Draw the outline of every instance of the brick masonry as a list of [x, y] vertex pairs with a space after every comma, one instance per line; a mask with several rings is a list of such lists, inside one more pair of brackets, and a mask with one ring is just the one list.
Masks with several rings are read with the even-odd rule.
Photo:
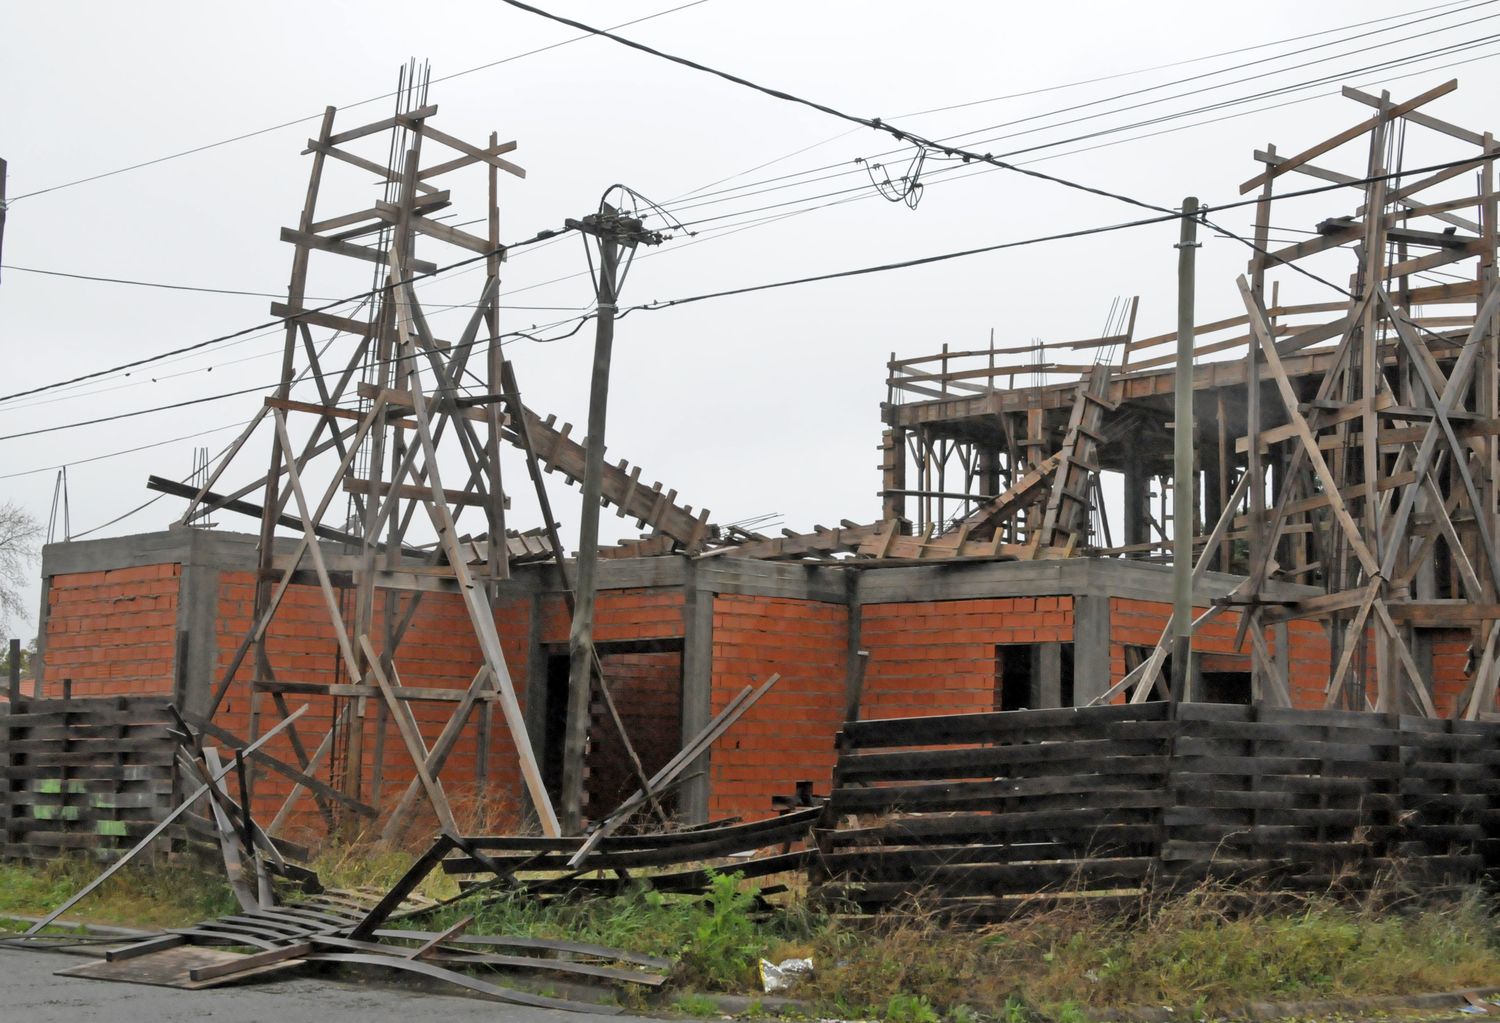
[[[711, 749], [707, 773], [707, 816], [757, 818], [772, 813], [771, 797], [790, 794], [799, 780], [826, 792], [834, 762], [834, 740], [846, 707], [851, 644], [870, 652], [861, 708], [864, 717], [924, 716], [995, 709], [998, 645], [1084, 643], [1081, 602], [1068, 593], [984, 596], [982, 577], [1006, 590], [1004, 565], [953, 570], [955, 598], [845, 604], [842, 586], [808, 582], [844, 571], [836, 568], [787, 570], [766, 584], [766, 568], [745, 573], [744, 592], [731, 592], [723, 572], [696, 599], [711, 602], [711, 635], [700, 679], [686, 678], [691, 573], [641, 570], [636, 577], [666, 580], [606, 589], [600, 593], [595, 633], [631, 737], [650, 772], [681, 748], [687, 715], [687, 686], [706, 685], [708, 713], [718, 712], [742, 688], [779, 671], [783, 680]], [[190, 563], [188, 554], [144, 565], [137, 549], [122, 568], [47, 572], [43, 645], [47, 686], [71, 678], [74, 696], [171, 695], [182, 684], [188, 704], [213, 688], [251, 624], [255, 575], [246, 569]], [[523, 824], [524, 794], [514, 747], [498, 705], [472, 717], [442, 774], [461, 827], [501, 831]], [[409, 687], [465, 688], [482, 661], [466, 612], [455, 594], [426, 594], [400, 651], [396, 668]], [[546, 679], [548, 657], [566, 653], [569, 623], [564, 603], [540, 574], [521, 579], [496, 610], [496, 626], [521, 703], [528, 703], [527, 683]], [[267, 634], [278, 681], [348, 683], [321, 594], [315, 586], [292, 587]], [[360, 749], [360, 798], [389, 809], [414, 778], [412, 761], [380, 701], [368, 699], [358, 740], [345, 730], [334, 743], [337, 764]], [[1094, 603], [1107, 608], [1109, 681], [1125, 675], [1128, 647], [1154, 647], [1171, 611], [1166, 601], [1116, 595], [1103, 598], [1091, 583]], [[1273, 653], [1284, 633], [1296, 706], [1320, 706], [1329, 663], [1328, 642], [1315, 622], [1297, 622], [1266, 632]], [[590, 737], [588, 811], [603, 812], [634, 786], [620, 748], [597, 706]], [[1439, 711], [1447, 711], [1462, 692], [1472, 633], [1461, 629], [1424, 632]], [[215, 722], [241, 736], [264, 731], [281, 718], [270, 695], [252, 693], [248, 660], [226, 693]], [[1233, 648], [1238, 615], [1227, 611], [1202, 628], [1193, 645], [1204, 671], [1248, 671], [1249, 656]], [[174, 659], [177, 636], [203, 600], [211, 602], [212, 634], [194, 662], [201, 677], [180, 673]], [[297, 731], [308, 753], [321, 741], [342, 702], [323, 696], [288, 695], [288, 706], [310, 706]], [[255, 812], [264, 821], [274, 815], [293, 787], [287, 778], [264, 769], [256, 773]], [[431, 746], [447, 721], [453, 704], [412, 702], [423, 741]], [[303, 798], [287, 829], [293, 837], [322, 829], [314, 800]], [[541, 742], [544, 718], [559, 712], [540, 694], [531, 719], [533, 744]], [[436, 824], [421, 799], [412, 837], [429, 835]], [[290, 738], [283, 735], [266, 748], [287, 762], [297, 759]], [[1156, 578], [1143, 571], [1126, 589], [1147, 590]], [[1132, 579], [1133, 566], [1118, 565], [1109, 573]], [[811, 593], [806, 598], [774, 595], [776, 589]]]

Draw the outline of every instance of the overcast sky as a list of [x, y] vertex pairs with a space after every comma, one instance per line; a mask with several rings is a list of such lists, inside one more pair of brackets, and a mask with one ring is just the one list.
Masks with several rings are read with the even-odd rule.
[[[195, 2], [8, 4], [0, 44], [0, 153], [10, 167], [0, 292], [1, 396], [262, 323], [271, 298], [136, 287], [38, 275], [15, 267], [210, 288], [284, 294], [292, 250], [277, 235], [298, 218], [310, 160], [300, 154], [321, 110], [390, 93], [406, 59], [430, 60], [434, 80], [573, 38], [577, 32], [497, 2], [266, 2], [235, 7]], [[624, 35], [849, 112], [945, 137], [1061, 176], [1168, 207], [1192, 193], [1210, 204], [1234, 199], [1266, 142], [1292, 153], [1368, 116], [1337, 86], [1389, 87], [1398, 101], [1454, 76], [1462, 87], [1427, 109], [1478, 131], [1500, 90], [1500, 3], [1268, 2], [1253, 8], [1206, 3], [934, 4], [705, 0], [621, 30]], [[903, 167], [909, 157], [889, 138], [594, 37], [433, 83], [434, 125], [464, 139], [513, 138], [527, 179], [501, 181], [501, 237], [512, 242], [594, 210], [605, 187], [621, 182], [666, 207], [700, 234], [676, 237], [638, 262], [624, 285], [625, 306], [1136, 219], [1140, 208], [1009, 173], [927, 163], [928, 186], [916, 210], [876, 195], [856, 157]], [[1099, 335], [1116, 297], [1140, 295], [1139, 334], [1173, 329], [1177, 224], [1170, 223], [889, 273], [630, 315], [618, 324], [608, 447], [722, 522], [775, 511], [792, 527], [878, 518], [878, 444], [886, 358], [956, 348]], [[147, 475], [186, 476], [197, 445], [219, 451], [261, 402], [254, 394], [119, 421], [0, 441], [0, 494], [47, 520], [58, 466], [207, 430], [216, 432], [70, 468], [72, 531], [85, 532], [148, 500]], [[75, 388], [0, 403], [0, 436], [273, 383], [282, 335], [277, 332]], [[577, 236], [517, 253], [504, 274], [505, 330], [545, 327], [587, 309], [592, 296]], [[531, 407], [584, 427], [592, 325], [566, 341], [508, 346]], [[1211, 235], [1200, 253], [1199, 321], [1242, 312], [1234, 284], [1247, 250]], [[676, 7], [672, 0], [543, 0], [555, 12], [607, 27]], [[54, 186], [297, 119], [304, 123], [69, 188]], [[315, 259], [310, 293], [334, 298], [368, 286], [364, 278]], [[183, 507], [166, 498], [92, 536], [162, 529]], [[516, 528], [536, 525], [519, 452], [507, 453]], [[478, 273], [436, 281], [422, 296], [433, 305], [473, 301]], [[263, 432], [228, 476], [239, 483], [263, 471], [270, 440]], [[385, 116], [390, 99], [340, 111], [335, 130]], [[331, 186], [319, 215], [344, 213], [369, 192]], [[570, 544], [576, 536], [577, 494], [559, 486], [554, 496]], [[1354, 146], [1323, 162], [1358, 175], [1366, 155]], [[438, 333], [458, 335], [465, 310], [433, 313]], [[634, 524], [606, 516], [607, 540], [632, 534]], [[1248, 230], [1249, 209], [1222, 215], [1230, 230]], [[1307, 219], [1352, 211], [1353, 193]], [[1330, 298], [1305, 281], [1291, 298]], [[1428, 163], [1457, 155], [1435, 142]], [[254, 529], [226, 515], [219, 528]]]

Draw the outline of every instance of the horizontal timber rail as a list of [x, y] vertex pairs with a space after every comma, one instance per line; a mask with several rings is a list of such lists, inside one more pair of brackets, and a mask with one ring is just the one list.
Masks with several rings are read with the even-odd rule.
[[1209, 878], [1250, 879], [1297, 890], [1368, 886], [1378, 873], [1398, 868], [1415, 881], [1470, 881], [1500, 866], [1500, 725], [1381, 714], [1202, 704], [1149, 703], [849, 722], [842, 732], [833, 789], [815, 836], [818, 853], [809, 867], [815, 892], [831, 905], [874, 912], [918, 898], [925, 907], [985, 920], [1042, 898], [1138, 898], [1147, 891]]
[[[41, 864], [69, 854], [83, 854], [106, 860], [129, 849], [176, 805], [173, 724], [167, 700], [156, 696], [23, 700], [0, 711], [0, 857]], [[198, 819], [187, 821], [188, 831]]]

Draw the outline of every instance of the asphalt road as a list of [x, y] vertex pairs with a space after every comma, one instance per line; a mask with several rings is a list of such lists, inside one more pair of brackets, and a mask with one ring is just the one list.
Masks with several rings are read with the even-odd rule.
[[564, 1012], [507, 1005], [489, 1001], [319, 979], [288, 979], [199, 991], [54, 976], [54, 971], [83, 963], [79, 956], [0, 948], [0, 1023], [174, 1023], [205, 1020], [221, 1023], [417, 1023], [430, 1020], [448, 1023], [479, 1021], [510, 1023], [585, 1023], [589, 1019], [638, 1023], [640, 1017], [590, 1017]]

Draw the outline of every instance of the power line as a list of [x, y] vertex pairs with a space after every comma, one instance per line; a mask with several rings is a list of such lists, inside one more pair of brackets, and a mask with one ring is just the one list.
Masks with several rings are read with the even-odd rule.
[[[1080, 229], [869, 266], [704, 293], [676, 299], [639, 304], [620, 312], [619, 319], [636, 311], [653, 311], [711, 300], [922, 266], [988, 253], [1130, 229], [1180, 219], [1181, 211], [1165, 211], [1162, 215], [1115, 224]], [[103, 423], [220, 400], [267, 389], [266, 385], [83, 421], [0, 436], [3, 441]], [[1282, 193], [1276, 199], [1289, 199], [1326, 192], [1500, 158], [1500, 152], [1367, 177]], [[540, 338], [528, 332], [512, 331], [482, 340], [491, 345], [512, 343], [506, 339], [527, 339], [540, 343], [551, 343], [574, 335], [598, 313], [591, 312], [576, 318], [572, 330], [554, 337]], [[1257, 204], [1265, 200], [1257, 197], [1201, 207], [1198, 214], [1209, 226], [1265, 254], [1262, 248], [1206, 219], [1209, 215]], [[1293, 269], [1347, 296], [1348, 291], [1292, 263]], [[395, 356], [390, 362], [421, 356]], [[476, 338], [466, 346], [478, 345], [482, 339]]]
[[[1039, 118], [1049, 117], [1062, 112], [1083, 107], [1107, 103], [1143, 92], [1147, 92], [1167, 88], [1212, 75], [1226, 73], [1237, 70], [1270, 60], [1276, 60], [1291, 56], [1301, 52], [1307, 52], [1307, 50], [1302, 50], [1289, 53], [1279, 54], [1272, 57], [1265, 58], [1261, 60], [1219, 69], [1191, 78], [1175, 80], [1161, 83], [1130, 93], [1118, 94], [1098, 99], [1085, 104], [1081, 104], [1074, 107], [1065, 108], [1045, 114], [1040, 114], [1010, 122], [1005, 122], [999, 125], [993, 125], [988, 128], [974, 129], [955, 136], [951, 136], [945, 141], [949, 141], [1001, 127], [1007, 126], [1013, 124], [1018, 124]], [[700, 200], [709, 198], [713, 196], [726, 196], [725, 202], [729, 198], [739, 195], [750, 194], [760, 194], [757, 192], [746, 192], [747, 189], [754, 189], [761, 185], [769, 185], [781, 181], [786, 181], [790, 179], [802, 178], [806, 178], [810, 175], [817, 174], [824, 171], [833, 170], [840, 168], [846, 168], [837, 172], [838, 173], [811, 180], [827, 180], [831, 178], [860, 173], [860, 168], [847, 168], [847, 161], [843, 161], [836, 163], [828, 164], [802, 171], [794, 172], [787, 174], [765, 179], [758, 181], [708, 194], [708, 196], [697, 196]], [[1047, 130], [1050, 128], [1061, 126], [1057, 124], [1047, 124], [1038, 126], [1016, 134], [1030, 134]], [[900, 149], [895, 149], [882, 152], [864, 159], [872, 160], [882, 158], [904, 152]], [[1357, 35], [1344, 37], [1321, 45], [1326, 46], [1331, 46], [1350, 41], [1362, 37]], [[1362, 22], [1356, 24], [1342, 27], [1338, 29], [1325, 30], [1324, 32], [1314, 34], [1326, 34], [1333, 31], [1343, 31], [1349, 28], [1357, 28], [1375, 22]], [[1238, 82], [1229, 82], [1193, 91], [1196, 92], [1209, 91], [1213, 89], [1225, 88], [1230, 85], [1239, 84]], [[1425, 18], [1417, 18], [1415, 19], [1393, 27], [1394, 28], [1403, 28], [1421, 21], [1430, 20]], [[1199, 110], [1187, 111], [1168, 116], [1188, 116], [1210, 108], [1200, 108]], [[1255, 94], [1245, 98], [1243, 101], [1248, 102], [1272, 93], [1267, 92], [1265, 93]], [[1321, 58], [1306, 65], [1299, 65], [1298, 67], [1308, 66], [1330, 60], [1337, 59], [1336, 57], [1328, 57], [1326, 58]], [[1297, 41], [1307, 36], [1301, 36], [1286, 40], [1282, 40], [1277, 43], [1263, 44], [1261, 46], [1270, 45], [1277, 45], [1281, 42]], [[1433, 31], [1445, 31], [1457, 28], [1464, 27], [1461, 25], [1452, 25]], [[693, 197], [704, 190], [700, 187], [682, 198]], [[1286, 71], [1295, 70], [1298, 68], [1283, 68], [1273, 72], [1268, 72], [1268, 74], [1277, 74]], [[1129, 128], [1141, 126], [1136, 124], [1110, 130], [1128, 130]], [[950, 109], [973, 104], [956, 104], [949, 108], [935, 108], [938, 109]], [[1438, 8], [1426, 8], [1421, 11], [1412, 13], [1422, 14]], [[1153, 103], [1166, 101], [1164, 99], [1179, 98], [1179, 97], [1167, 97], [1163, 99], [1149, 101]], [[1318, 83], [1314, 82], [1304, 83], [1309, 87]], [[1107, 111], [1100, 114], [1090, 116], [1103, 116], [1111, 111]], [[1420, 57], [1411, 57], [1409, 58], [1400, 58], [1413, 60], [1420, 59]], [[839, 138], [850, 133], [847, 132], [833, 138]], [[986, 142], [996, 141], [995, 139], [986, 139], [982, 142]], [[999, 155], [1004, 156], [1016, 155], [1012, 153], [1001, 154]], [[1378, 21], [1391, 20], [1389, 17], [1385, 19], [1375, 19]], [[1405, 13], [1396, 17], [1409, 17]], [[737, 177], [742, 175], [736, 175], [724, 180], [732, 180], [732, 177]], [[1239, 81], [1247, 81], [1252, 80], [1250, 77]], [[816, 146], [810, 146], [803, 149], [816, 148]], [[1484, 0], [1485, 3], [1493, 2], [1493, 0]], [[1388, 31], [1391, 29], [1383, 29], [1377, 31]], [[1259, 75], [1251, 77], [1264, 77], [1264, 75]], [[1448, 11], [1444, 13], [1457, 13], [1452, 11]], [[1371, 49], [1377, 47], [1367, 47], [1364, 49]], [[694, 205], [700, 205], [705, 204], [700, 202]], [[770, 191], [774, 189], [766, 189], [762, 191]], [[1433, 17], [1438, 17], [1443, 15], [1433, 15]], [[1320, 47], [1313, 47], [1307, 49], [1315, 49]], [[1190, 95], [1195, 93], [1188, 93], [1182, 95]], [[1133, 109], [1133, 107], [1122, 108], [1125, 109]], [[1111, 112], [1121, 112], [1119, 109]], [[1232, 53], [1241, 51], [1227, 51]], [[1345, 56], [1348, 54], [1341, 54], [1338, 56]], [[901, 115], [904, 116], [917, 116], [915, 115]], [[1478, 4], [1474, 6], [1481, 6], [1484, 4]], [[997, 99], [1008, 97], [995, 97]], [[1362, 50], [1353, 52], [1364, 52]], [[821, 145], [825, 143], [819, 143], [816, 145]], [[1200, 59], [1210, 59], [1208, 58], [1197, 58]], [[1046, 90], [1035, 90], [1038, 91], [1048, 91]], [[1391, 44], [1387, 43], [1380, 46]], [[985, 101], [975, 101], [978, 102], [987, 102]], [[1446, 5], [1450, 7], [1455, 5]], [[812, 183], [810, 181], [803, 183]], [[1367, 35], [1372, 33], [1364, 33]], [[695, 208], [691, 206], [687, 208]], [[684, 207], [676, 207], [680, 209]]]
[[[1330, 81], [1376, 70], [1387, 70], [1455, 52], [1479, 47], [1497, 39], [1500, 35], [1494, 35], [1475, 40], [1467, 41], [1415, 54], [1408, 54], [1379, 63], [1263, 90], [1254, 93], [1172, 113], [1025, 148], [1017, 149], [998, 154], [999, 158], [1006, 158], [1108, 135], [1252, 102], [1258, 100], [1316, 87]], [[675, 207], [679, 212], [717, 204], [755, 195], [778, 191], [783, 188], [796, 187], [861, 174], [863, 169], [856, 167], [849, 167], [843, 162], [776, 177], [699, 197], [699, 201]], [[1111, 113], [1118, 113], [1148, 104], [1137, 104], [1133, 106], [1104, 112], [1071, 121], [1041, 125], [1008, 135], [992, 137], [981, 140], [985, 144], [1025, 135], [1036, 134], [1080, 120], [1085, 120]], [[855, 161], [862, 163], [901, 153], [905, 150], [889, 150]], [[938, 169], [926, 175], [928, 180], [954, 171], [959, 168]], [[1186, 93], [1149, 102], [1154, 103], [1194, 94]], [[991, 129], [977, 129], [952, 138], [962, 137]], [[835, 171], [818, 177], [808, 176], [826, 170]], [[1027, 161], [1016, 165], [1022, 167], [1038, 161]], [[760, 184], [773, 186], [750, 191]], [[1337, 58], [1324, 58], [1310, 63], [1319, 63]], [[1032, 118], [1026, 118], [1006, 124], [1018, 124]], [[1221, 88], [1235, 83], [1225, 83], [1211, 88]], [[700, 220], [689, 222], [695, 224], [707, 221]], [[787, 181], [785, 185], [776, 185], [780, 181]], [[995, 124], [992, 128], [1004, 126]], [[1179, 83], [1164, 83], [1168, 85]], [[1209, 90], [1194, 90], [1198, 92]], [[823, 193], [827, 195], [838, 193]]]
[[242, 428], [245, 424], [238, 421], [195, 432], [111, 452], [47, 466], [1, 475], [0, 480], [9, 480], [97, 462], [160, 447], [185, 440], [194, 439], [236, 428]]
[[[1463, 13], [1493, 4], [1497, 0], [1482, 0], [1458, 11], [1446, 11], [1392, 26], [1265, 58], [1228, 68], [1204, 73], [1164, 85], [1135, 90], [1102, 100], [1079, 104], [992, 125], [945, 138], [944, 142], [1079, 110], [1118, 99], [1125, 99], [1172, 85], [1185, 84], [1218, 74], [1239, 70], [1355, 40], [1459, 13]], [[1105, 113], [1119, 113], [1138, 108], [1258, 80], [1269, 76], [1303, 69], [1331, 61], [1435, 34], [1462, 28], [1500, 16], [1493, 14], [1458, 24], [1442, 26], [1399, 39], [1374, 44], [1290, 66], [1261, 72], [1228, 82], [1197, 88], [1185, 92], [1128, 105]], [[1105, 115], [1094, 114], [1050, 125], [1059, 127]], [[985, 142], [999, 140], [985, 138]]]
[[[1452, 1], [1411, 12], [1402, 13], [1237, 48], [1132, 70], [1010, 93], [899, 114], [902, 118], [923, 116], [1053, 92], [1169, 69], [1320, 36], [1462, 5], [1465, 0]], [[851, 129], [698, 187], [678, 196], [677, 200], [689, 198], [708, 189], [784, 161], [852, 134], [856, 129]]]
[[198, 405], [252, 393], [260, 393], [276, 386], [274, 382], [266, 385], [259, 385], [220, 394], [106, 416], [88, 420], [83, 420], [0, 436], [0, 441], [6, 441], [71, 429], [78, 427], [103, 424], [153, 413]]
[[[730, 289], [633, 306], [623, 312], [620, 317], [637, 310], [656, 310], [714, 299], [914, 267], [1002, 250], [1111, 232], [1179, 219], [1184, 215], [1179, 211], [1170, 211], [1164, 215], [1116, 224], [1088, 228], [865, 267]], [[1366, 184], [1499, 159], [1500, 153], [1491, 153], [1415, 168], [1406, 168], [1389, 173], [1280, 193], [1273, 198], [1280, 200], [1304, 197]], [[1264, 254], [1269, 254], [1253, 243], [1207, 220], [1208, 215], [1259, 204], [1264, 201], [1260, 196], [1215, 205], [1207, 204], [1200, 206], [1197, 216], [1210, 226]], [[1291, 263], [1293, 268], [1346, 296], [1348, 291]]]
[[940, 144], [915, 133], [884, 122], [878, 118], [865, 118], [843, 112], [825, 104], [753, 82], [728, 72], [716, 69], [683, 57], [672, 55], [605, 30], [551, 13], [519, 0], [500, 0], [511, 6], [584, 31], [591, 32], [625, 46], [722, 79], [782, 101], [804, 106], [845, 121], [886, 133], [899, 140], [941, 152], [947, 156], [993, 164], [997, 167], [1087, 193], [1116, 200], [1134, 206], [1159, 212], [1169, 212], [1167, 208], [1124, 195], [1056, 176], [1006, 163], [989, 154], [981, 154], [966, 149]]
[[[267, 292], [188, 285], [99, 276], [45, 269], [4, 264], [0, 269], [64, 278], [104, 283], [191, 292], [284, 299], [286, 292]], [[530, 305], [507, 305], [508, 309], [557, 311], [570, 310], [577, 307]], [[324, 298], [309, 298], [313, 301], [346, 301]], [[473, 308], [469, 305], [447, 306], [447, 308]]]
[[[289, 322], [309, 313], [323, 312], [354, 301], [379, 295], [391, 289], [395, 284], [385, 284], [323, 305], [260, 323], [253, 326], [105, 369], [92, 372], [61, 381], [0, 396], [0, 404], [19, 398], [64, 387], [84, 381], [139, 367], [171, 357], [199, 350]], [[508, 246], [502, 245], [493, 252], [482, 253], [408, 278], [409, 283], [437, 276], [450, 270], [489, 259], [495, 255], [549, 239], [568, 232], [569, 228], [542, 231], [533, 237]]]
[[[1353, 76], [1393, 69], [1424, 60], [1466, 51], [1490, 44], [1500, 39], [1500, 33], [1493, 33], [1479, 38], [1348, 70], [1328, 74], [1299, 83], [1276, 87], [1246, 96], [1217, 102], [1190, 109], [1084, 134], [1010, 151], [1003, 155], [1015, 156], [1147, 126], [1178, 118], [1213, 111], [1316, 87]], [[993, 142], [1016, 136], [998, 136], [984, 141]]]
[[[133, 164], [14, 196], [7, 203], [12, 204], [26, 198], [58, 191], [214, 149], [315, 120], [323, 116], [321, 112]], [[574, 37], [431, 80], [429, 84], [447, 81], [588, 39], [593, 33]], [[687, 3], [622, 23], [613, 28], [625, 28], [697, 6], [710, 0], [693, 0]], [[396, 96], [397, 92], [388, 92], [346, 105], [339, 109], [347, 110]]]

